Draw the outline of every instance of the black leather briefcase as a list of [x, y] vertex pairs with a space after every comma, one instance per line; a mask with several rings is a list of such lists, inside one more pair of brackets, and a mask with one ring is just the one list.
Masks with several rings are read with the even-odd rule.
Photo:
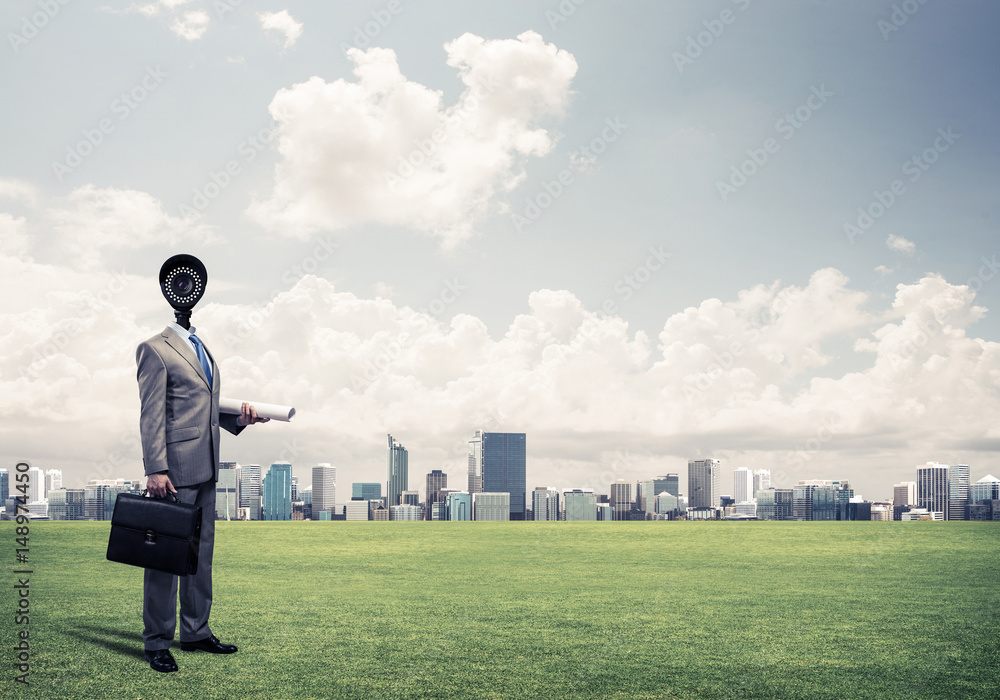
[[173, 501], [155, 498], [148, 498], [138, 494], [120, 493], [117, 497], [112, 517], [107, 560], [179, 575], [195, 574], [197, 570], [201, 522], [201, 508], [194, 505], [182, 503], [172, 494]]

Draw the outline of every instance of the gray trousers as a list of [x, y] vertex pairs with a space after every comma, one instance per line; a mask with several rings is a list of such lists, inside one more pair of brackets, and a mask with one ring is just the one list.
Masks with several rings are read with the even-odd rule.
[[201, 640], [212, 635], [208, 622], [212, 601], [212, 566], [215, 526], [216, 485], [213, 480], [196, 485], [176, 488], [180, 502], [196, 504], [202, 508], [199, 557], [196, 574], [180, 577], [180, 586], [176, 575], [145, 568], [144, 577], [143, 612], [144, 629], [143, 634], [144, 648], [148, 650], [169, 649], [176, 629], [178, 587], [180, 591], [180, 641], [185, 643]]

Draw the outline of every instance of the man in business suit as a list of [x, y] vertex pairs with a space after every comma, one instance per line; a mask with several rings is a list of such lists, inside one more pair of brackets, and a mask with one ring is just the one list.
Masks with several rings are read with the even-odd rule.
[[[216, 487], [220, 449], [220, 425], [233, 434], [238, 434], [248, 425], [269, 420], [258, 417], [252, 405], [244, 402], [240, 416], [219, 413], [220, 380], [218, 367], [192, 329], [172, 322], [160, 333], [139, 344], [136, 353], [138, 385], [141, 405], [140, 429], [147, 490], [156, 497], [165, 498], [170, 491], [182, 502], [202, 507], [199, 557], [196, 574], [180, 577], [180, 638], [182, 650], [226, 654], [237, 652], [237, 646], [222, 643], [212, 634], [208, 622], [212, 599], [211, 570], [214, 544]], [[178, 576], [146, 568], [144, 577], [143, 634], [145, 657], [153, 669], [162, 672], [176, 672], [177, 666], [169, 650], [174, 636], [177, 614]]]

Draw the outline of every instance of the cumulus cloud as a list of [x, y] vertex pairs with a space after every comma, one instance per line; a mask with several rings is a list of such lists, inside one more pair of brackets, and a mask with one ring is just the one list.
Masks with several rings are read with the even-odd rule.
[[83, 267], [93, 267], [97, 265], [104, 250], [135, 249], [156, 243], [174, 243], [186, 239], [213, 242], [218, 239], [211, 230], [192, 217], [180, 218], [169, 215], [159, 200], [145, 192], [115, 188], [98, 188], [92, 185], [86, 185], [72, 191], [64, 200], [53, 202], [47, 216], [63, 250], [77, 258]]
[[286, 9], [279, 12], [262, 12], [257, 14], [257, 17], [260, 22], [262, 28], [266, 31], [274, 31], [284, 36], [284, 48], [289, 48], [294, 45], [303, 32], [303, 24], [296, 21]]
[[452, 246], [472, 235], [475, 222], [498, 207], [494, 195], [514, 188], [523, 178], [525, 160], [549, 153], [556, 139], [543, 124], [564, 115], [577, 65], [572, 55], [544, 42], [539, 34], [528, 31], [511, 40], [487, 40], [468, 33], [445, 45], [448, 65], [456, 69], [465, 88], [454, 104], [444, 105], [442, 93], [405, 78], [391, 49], [348, 50], [357, 81], [325, 81], [320, 76], [277, 92], [268, 109], [277, 124], [279, 162], [270, 196], [251, 205], [249, 215], [269, 229], [300, 237], [318, 229], [338, 229], [366, 222], [409, 227], [439, 237], [445, 246]]
[[890, 234], [886, 242], [886, 246], [892, 251], [906, 255], [912, 255], [915, 251], [916, 248], [914, 243], [904, 237], [893, 234]]
[[[529, 480], [563, 486], [605, 487], [608, 473], [633, 478], [662, 471], [665, 457], [733, 456], [774, 470], [778, 485], [818, 476], [884, 472], [886, 481], [930, 458], [1000, 447], [995, 397], [1000, 389], [1000, 344], [969, 336], [968, 329], [986, 314], [969, 288], [933, 275], [897, 287], [892, 304], [880, 306], [835, 269], [818, 270], [806, 285], [758, 284], [729, 300], [712, 299], [670, 315], [656, 339], [630, 329], [623, 319], [593, 311], [567, 290], [539, 290], [530, 295], [528, 312], [513, 319], [502, 337], [492, 338], [481, 320], [470, 315], [418, 311], [381, 297], [364, 298], [308, 274], [263, 306], [202, 303], [193, 322], [221, 364], [226, 394], [294, 404], [300, 411], [294, 423], [223, 446], [226, 451], [244, 450], [260, 463], [280, 444], [298, 445], [288, 456], [299, 468], [311, 460], [358, 466], [377, 453], [385, 431], [401, 437], [415, 458], [461, 475], [468, 435], [476, 428], [529, 432]], [[98, 284], [87, 276], [4, 256], [0, 261], [0, 280], [36, 279], [22, 307], [0, 311], [0, 340], [1, 444], [24, 455], [37, 450], [69, 463], [85, 452], [104, 456], [135, 426], [134, 345], [160, 328], [137, 323], [131, 295], [112, 293], [114, 279]], [[57, 445], [44, 437], [55, 430], [65, 438]], [[93, 428], [96, 415], [108, 418], [98, 431]], [[138, 457], [134, 444], [123, 454]]]

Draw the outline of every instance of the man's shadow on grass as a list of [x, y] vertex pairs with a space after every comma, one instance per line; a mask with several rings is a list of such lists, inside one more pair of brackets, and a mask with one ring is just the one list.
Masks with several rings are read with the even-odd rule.
[[112, 628], [86, 625], [78, 625], [76, 629], [67, 630], [68, 634], [84, 642], [100, 646], [115, 654], [126, 656], [145, 662], [141, 636]]

